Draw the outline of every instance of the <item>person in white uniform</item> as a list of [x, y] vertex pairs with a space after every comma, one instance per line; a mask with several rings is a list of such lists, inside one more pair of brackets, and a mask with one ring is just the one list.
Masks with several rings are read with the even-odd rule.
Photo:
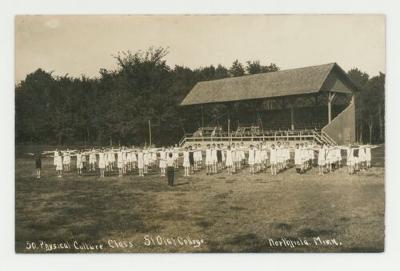
[[266, 170], [267, 166], [268, 156], [267, 147], [265, 142], [264, 141], [261, 145], [261, 168], [263, 171]]
[[144, 174], [148, 174], [148, 170], [150, 163], [151, 158], [151, 154], [147, 149], [146, 151], [145, 149], [143, 158], [144, 162]]
[[177, 146], [176, 144], [174, 148], [173, 147], [173, 151], [174, 165], [177, 170], [179, 167], [179, 162], [178, 164], [179, 156], [179, 151], [180, 151], [178, 147]]
[[226, 162], [225, 163], [226, 159], [226, 148], [222, 142], [221, 146], [221, 150], [222, 162], [222, 169], [225, 169], [226, 165], [225, 166]]
[[77, 166], [76, 164], [77, 169], [77, 173], [78, 175], [82, 175], [83, 162], [82, 161], [82, 155], [81, 151], [78, 151], [77, 156], [76, 154], [77, 162]]
[[133, 150], [131, 154], [132, 164], [132, 170], [135, 170], [137, 165], [137, 154], [135, 150]]
[[228, 174], [233, 174], [232, 169], [233, 165], [232, 152], [231, 147], [228, 145], [226, 152], [226, 159], [225, 163], [227, 170]]
[[231, 172], [234, 173], [239, 169], [239, 162], [240, 156], [239, 158], [238, 150], [234, 142], [233, 144], [232, 142], [231, 147], [231, 159], [232, 161]]
[[144, 175], [144, 154], [142, 148], [140, 151], [139, 149], [137, 161], [138, 167], [138, 172], [139, 176], [143, 177]]
[[202, 153], [201, 144], [198, 144], [197, 147], [197, 155], [198, 159], [197, 164], [197, 168], [199, 171], [202, 167], [203, 160]]
[[371, 152], [371, 147], [369, 146], [367, 146], [365, 150], [366, 156], [366, 166], [367, 168], [371, 168], [371, 157], [372, 159]]
[[254, 166], [255, 164], [255, 153], [254, 146], [252, 145], [250, 145], [250, 148], [248, 152], [248, 162], [250, 169], [250, 174], [254, 174], [255, 172]]
[[96, 154], [94, 148], [93, 148], [89, 155], [89, 171], [95, 171], [96, 159]]
[[301, 155], [302, 153], [299, 145], [298, 142], [295, 146], [294, 156], [294, 160], [297, 173], [301, 173], [300, 174], [304, 172], [304, 169]]
[[218, 164], [217, 152], [216, 145], [214, 144], [212, 144], [211, 154], [212, 162], [212, 171], [215, 175], [217, 172], [217, 162]]
[[260, 172], [261, 166], [261, 152], [259, 144], [256, 144], [255, 146], [254, 157], [255, 169], [255, 173], [256, 173]]
[[160, 175], [163, 177], [167, 176], [166, 175], [166, 153], [164, 148], [162, 148], [159, 153], [160, 159], [159, 163], [160, 171]]
[[271, 171], [271, 175], [277, 175], [277, 149], [276, 149], [274, 144], [271, 145], [270, 153], [270, 157]]
[[364, 146], [360, 146], [359, 149], [359, 167], [361, 171], [364, 171], [366, 167], [366, 155]]
[[186, 146], [183, 153], [183, 162], [184, 172], [184, 176], [187, 177], [189, 176], [190, 169], [189, 152], [188, 148]]
[[213, 163], [212, 158], [212, 152], [210, 146], [210, 144], [207, 144], [206, 153], [205, 161], [206, 165], [206, 174], [208, 175], [212, 174], [212, 167]]
[[63, 161], [61, 152], [59, 152], [57, 156], [56, 165], [56, 170], [58, 177], [62, 177], [63, 171]]
[[124, 165], [122, 149], [119, 149], [117, 153], [117, 164], [119, 175], [117, 176], [122, 177], [123, 175], [123, 169]]
[[70, 168], [71, 158], [69, 149], [66, 149], [68, 150], [64, 153], [63, 160], [63, 168], [65, 172], [69, 172], [70, 170]]
[[59, 154], [58, 150], [56, 149], [54, 152], [53, 165], [56, 166], [57, 164], [57, 157]]
[[105, 165], [106, 167], [105, 158], [105, 154], [103, 148], [101, 151], [100, 149], [99, 156], [99, 164], [100, 174], [100, 178], [104, 178], [105, 176]]
[[324, 175], [326, 162], [326, 149], [325, 145], [320, 145], [320, 147], [318, 151], [318, 161], [319, 175]]
[[[357, 159], [355, 155], [357, 151], [357, 149], [350, 145], [348, 155], [348, 160], [347, 164], [349, 165], [348, 168], [349, 174], [354, 174], [356, 171]], [[358, 156], [358, 153], [357, 154]]]

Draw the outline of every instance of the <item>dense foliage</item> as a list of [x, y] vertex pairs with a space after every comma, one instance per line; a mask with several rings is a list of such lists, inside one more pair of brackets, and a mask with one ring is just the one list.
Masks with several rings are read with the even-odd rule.
[[360, 90], [360, 92], [356, 94], [356, 100], [355, 98], [356, 105], [357, 141], [367, 143], [381, 143], [385, 141], [385, 74], [381, 73], [378, 75], [370, 78], [368, 74], [356, 68], [349, 71], [348, 74], [352, 81], [357, 85]]
[[[201, 111], [197, 108], [179, 108], [179, 104], [195, 84], [200, 81], [280, 70], [278, 66], [272, 63], [267, 66], [261, 65], [259, 61], [248, 61], [245, 66], [237, 60], [228, 68], [218, 65], [192, 69], [181, 66], [169, 67], [164, 59], [168, 52], [165, 48], [151, 48], [144, 52], [121, 52], [114, 56], [119, 68], [115, 70], [101, 69], [99, 78], [55, 76], [50, 72], [38, 69], [16, 85], [15, 99], [16, 109], [16, 143], [26, 143], [103, 145], [130, 144], [141, 145], [149, 142], [149, 123], [151, 127], [153, 144], [164, 145], [177, 143], [185, 132], [191, 132], [201, 125]], [[350, 74], [364, 91], [368, 93], [362, 101], [366, 106], [362, 114], [370, 117], [365, 119], [365, 125], [371, 128], [374, 141], [383, 140], [383, 134], [374, 135], [374, 129], [383, 123], [384, 103], [384, 74], [371, 78], [357, 70], [351, 70]], [[216, 105], [206, 109], [204, 113], [206, 121], [214, 120], [226, 110], [225, 105]]]

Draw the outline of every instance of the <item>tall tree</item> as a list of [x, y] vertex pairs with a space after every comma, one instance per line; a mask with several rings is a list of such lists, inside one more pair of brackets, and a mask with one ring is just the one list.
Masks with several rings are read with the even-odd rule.
[[232, 64], [229, 70], [229, 74], [233, 77], [243, 76], [245, 74], [245, 70], [242, 64], [236, 59]]
[[354, 69], [349, 70], [347, 74], [348, 74], [349, 78], [353, 81], [360, 91], [361, 92], [359, 92], [355, 94], [356, 111], [356, 131], [357, 139], [359, 142], [363, 142], [364, 128], [365, 124], [364, 117], [364, 108], [363, 110], [364, 103], [362, 98], [363, 92], [365, 89], [366, 84], [367, 84], [369, 79], [369, 75], [367, 73], [363, 72], [357, 68], [352, 68]]
[[271, 72], [278, 71], [279, 69], [279, 68], [276, 64], [272, 63], [270, 65], [266, 66], [261, 65], [260, 63], [261, 62], [257, 60], [255, 61], [248, 61], [246, 62], [247, 64], [245, 68], [248, 74], [254, 74]]
[[[379, 75], [371, 78], [366, 85], [363, 94], [362, 92], [363, 108], [363, 117], [367, 124], [369, 131], [369, 142], [372, 143], [379, 142], [383, 142], [384, 136], [384, 119], [385, 97], [385, 92], [384, 88], [385, 82], [385, 76], [382, 72]], [[373, 133], [375, 129], [376, 123], [378, 124], [378, 130], [379, 132], [377, 136], [374, 136]]]

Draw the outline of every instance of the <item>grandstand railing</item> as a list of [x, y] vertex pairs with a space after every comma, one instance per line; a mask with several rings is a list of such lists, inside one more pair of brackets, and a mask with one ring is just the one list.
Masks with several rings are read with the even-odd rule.
[[241, 142], [264, 141], [315, 141], [322, 144], [323, 143], [330, 145], [337, 145], [328, 135], [322, 134], [320, 130], [312, 129], [306, 129], [304, 130], [274, 130], [264, 131], [260, 134], [254, 135], [234, 135], [234, 133], [228, 134], [227, 132], [223, 132], [216, 135], [202, 136], [195, 136], [192, 134], [185, 134], [183, 138], [180, 140], [179, 145], [183, 147], [186, 143], [190, 144], [206, 142], [208, 143], [229, 142]]

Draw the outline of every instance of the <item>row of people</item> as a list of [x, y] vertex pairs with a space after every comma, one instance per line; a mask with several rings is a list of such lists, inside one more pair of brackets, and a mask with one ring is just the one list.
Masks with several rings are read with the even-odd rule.
[[[184, 170], [184, 176], [188, 176], [197, 172], [205, 166], [207, 175], [216, 174], [226, 169], [229, 175], [239, 172], [243, 167], [248, 165], [250, 174], [254, 174], [264, 171], [270, 166], [271, 175], [275, 175], [291, 166], [293, 161], [298, 173], [304, 173], [312, 167], [316, 159], [320, 175], [331, 172], [336, 168], [342, 166], [343, 156], [341, 152], [345, 152], [349, 175], [371, 167], [371, 146], [334, 146], [318, 145], [308, 142], [297, 144], [292, 148], [287, 142], [268, 145], [265, 141], [257, 144], [246, 146], [242, 143], [238, 144], [233, 143], [226, 146], [222, 144], [208, 144], [204, 150], [199, 143], [183, 149], [176, 147], [154, 149], [126, 148], [127, 147], [80, 151], [71, 150], [61, 151], [55, 151], [54, 158], [57, 174], [61, 177], [63, 172], [70, 171], [71, 157], [75, 155], [77, 172], [81, 175], [84, 168], [89, 172], [99, 169], [101, 178], [105, 176], [105, 172], [111, 172], [117, 169], [119, 177], [137, 169], [139, 176], [143, 176], [148, 173], [148, 167], [159, 167], [161, 176], [166, 176], [167, 157], [170, 153], [175, 169], [182, 165]], [[182, 164], [179, 161], [182, 156]]]
[[[161, 169], [162, 176], [165, 176], [166, 160], [166, 155], [167, 151], [163, 148], [159, 151], [156, 149], [136, 149], [123, 147], [121, 148], [111, 148], [107, 149], [103, 148], [96, 150], [72, 150], [60, 151], [56, 150], [54, 153], [54, 163], [58, 176], [61, 177], [63, 172], [70, 172], [71, 157], [76, 157], [76, 166], [78, 175], [82, 175], [83, 171], [94, 172], [98, 168], [100, 172], [100, 177], [104, 177], [106, 172], [111, 172], [117, 169], [120, 177], [121, 176], [138, 168], [139, 175], [143, 176], [148, 173], [148, 168], [152, 167], [160, 161], [159, 166]], [[177, 148], [173, 149], [169, 149], [168, 152], [173, 152], [174, 166], [177, 167], [179, 155]]]

